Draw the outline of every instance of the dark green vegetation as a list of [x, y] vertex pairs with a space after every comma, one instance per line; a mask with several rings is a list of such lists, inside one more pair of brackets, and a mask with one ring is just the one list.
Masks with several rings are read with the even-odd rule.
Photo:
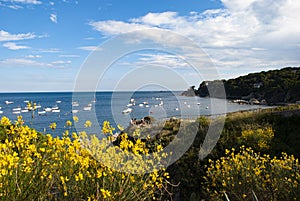
[[[154, 140], [158, 140], [166, 146], [170, 141], [175, 140], [183, 141], [187, 139], [177, 139], [176, 134], [180, 126], [183, 126], [184, 132], [188, 132], [193, 127], [197, 127], [198, 131], [192, 145], [189, 149], [178, 161], [171, 165], [168, 169], [172, 183], [178, 185], [171, 190], [175, 200], [209, 200], [205, 190], [204, 179], [206, 168], [209, 159], [216, 160], [224, 156], [225, 149], [233, 149], [238, 150], [243, 144], [247, 147], [252, 147], [254, 151], [263, 154], [268, 154], [271, 156], [280, 156], [283, 151], [289, 154], [293, 154], [296, 158], [300, 157], [300, 105], [292, 105], [290, 106], [282, 106], [270, 109], [232, 113], [227, 115], [223, 131], [221, 136], [216, 146], [210, 155], [203, 160], [199, 160], [199, 152], [200, 146], [204, 139], [208, 128], [213, 119], [205, 117], [200, 117], [194, 122], [190, 122], [177, 120], [167, 121], [164, 127], [160, 129], [159, 135]], [[273, 136], [266, 137], [259, 134], [265, 132], [266, 128], [272, 129]], [[140, 129], [146, 133], [152, 132], [156, 129], [144, 128], [146, 129]], [[254, 134], [247, 138], [241, 134], [246, 132]], [[270, 146], [260, 146], [260, 141], [265, 141]]]
[[[221, 136], [212, 152], [203, 160], [199, 160], [199, 151], [207, 132], [209, 126], [220, 118], [200, 117], [194, 121], [190, 121], [173, 118], [163, 123], [157, 122], [151, 125], [144, 125], [140, 127], [134, 126], [127, 129], [124, 132], [128, 133], [133, 141], [139, 138], [147, 139], [146, 145], [150, 152], [155, 152], [157, 145], [161, 144], [165, 147], [172, 142], [178, 142], [178, 146], [192, 141], [192, 144], [187, 152], [178, 160], [173, 164], [169, 166], [167, 170], [170, 174], [170, 181], [173, 185], [168, 190], [171, 194], [174, 201], [197, 200], [217, 200], [210, 198], [211, 194], [208, 193], [207, 188], [214, 190], [223, 191], [222, 186], [213, 186], [208, 183], [206, 178], [208, 167], [211, 163], [208, 160], [216, 161], [225, 156], [225, 149], [239, 151], [241, 146], [250, 147], [257, 153], [261, 155], [267, 154], [271, 157], [280, 157], [283, 151], [289, 155], [294, 155], [298, 160], [300, 157], [300, 105], [296, 105], [282, 106], [268, 109], [236, 112], [226, 115], [224, 128]], [[270, 193], [258, 187], [255, 190], [259, 200], [276, 200], [275, 198], [271, 199], [265, 199], [260, 195]], [[3, 126], [0, 126], [0, 135], [7, 136]], [[189, 134], [197, 129], [196, 137], [192, 140]], [[232, 201], [239, 200], [234, 198], [233, 193], [226, 191]], [[252, 191], [247, 191], [248, 199], [242, 200], [253, 200], [249, 195]], [[161, 200], [170, 200], [169, 194]], [[184, 134], [180, 137], [177, 135], [179, 130]], [[296, 200], [300, 199], [300, 194], [295, 194]], [[43, 142], [46, 140], [38, 136], [38, 139]], [[278, 169], [282, 170], [285, 178], [285, 170], [280, 167]], [[299, 176], [300, 172], [299, 169], [294, 170]], [[119, 138], [115, 143], [117, 146], [120, 142]], [[278, 200], [290, 200], [287, 194], [287, 198]], [[294, 189], [299, 189], [298, 183]], [[175, 155], [177, 150], [173, 150]], [[67, 171], [73, 169], [63, 169]], [[287, 174], [286, 178], [289, 178]]]
[[300, 67], [288, 67], [280, 70], [271, 70], [266, 72], [264, 71], [257, 73], [253, 73], [233, 79], [226, 80], [204, 81], [201, 83], [198, 89], [191, 87], [190, 89], [183, 93], [183, 95], [192, 96], [193, 94], [197, 95], [201, 97], [207, 97], [207, 96], [219, 98], [223, 98], [224, 97], [221, 92], [223, 82], [226, 93], [226, 97], [229, 99], [240, 99], [249, 100], [254, 98], [260, 101], [265, 100], [267, 104], [271, 105], [289, 103], [295, 103], [296, 101], [300, 101]]

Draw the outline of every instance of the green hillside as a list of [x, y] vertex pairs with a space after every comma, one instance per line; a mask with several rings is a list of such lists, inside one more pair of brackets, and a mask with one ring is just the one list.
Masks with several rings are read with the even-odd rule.
[[[227, 99], [240, 99], [249, 100], [254, 98], [260, 101], [265, 100], [269, 105], [287, 103], [295, 103], [296, 101], [300, 101], [300, 67], [289, 67], [278, 70], [263, 71], [258, 73], [253, 73], [233, 79], [226, 80], [222, 80], [225, 88], [226, 94]], [[207, 88], [208, 85], [217, 92], [220, 87], [221, 82], [219, 79], [214, 81], [204, 81], [200, 84], [199, 88], [195, 90], [195, 94], [201, 97], [220, 97], [219, 93], [215, 92], [212, 94], [210, 94]]]

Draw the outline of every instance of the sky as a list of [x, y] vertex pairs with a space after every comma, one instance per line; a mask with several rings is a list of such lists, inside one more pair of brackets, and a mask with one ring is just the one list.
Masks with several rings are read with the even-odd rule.
[[[82, 73], [93, 54], [100, 59], [96, 61], [98, 68], [105, 69], [103, 74], [96, 73], [98, 80], [89, 80], [95, 69], [91, 67], [89, 71], [90, 75], [86, 75], [84, 82], [93, 82], [97, 90], [136, 90], [136, 85], [130, 83], [132, 78], [149, 90], [158, 88], [164, 83], [168, 89], [177, 90], [182, 90], [191, 85], [198, 85], [207, 78], [204, 66], [215, 69], [220, 79], [227, 79], [250, 73], [292, 66], [300, 66], [300, 0], [294, 0], [146, 0], [59, 0], [55, 1], [35, 0], [0, 0], [0, 67], [1, 79], [0, 92], [62, 91], [72, 91], [76, 85]], [[110, 58], [107, 53], [116, 54], [129, 40], [119, 42], [120, 36], [134, 32], [139, 33], [137, 37], [131, 35], [131, 41], [138, 40], [141, 35], [154, 43], [164, 44], [168, 51], [161, 49], [133, 49], [138, 47], [131, 44], [131, 53], [116, 56], [109, 66], [105, 66], [103, 60]], [[193, 58], [199, 58], [205, 56], [209, 58], [210, 64], [199, 63], [201, 75], [189, 61]], [[174, 48], [185, 48], [186, 42], [197, 46], [203, 52], [194, 51], [177, 53]], [[179, 76], [185, 83], [178, 81]], [[169, 43], [174, 43], [170, 50]], [[165, 84], [167, 80], [171, 85]]]

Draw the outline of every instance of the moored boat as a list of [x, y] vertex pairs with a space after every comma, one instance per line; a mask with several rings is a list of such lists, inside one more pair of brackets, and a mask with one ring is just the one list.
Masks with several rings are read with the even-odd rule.
[[124, 110], [121, 112], [124, 114], [126, 114], [130, 113], [134, 110], [132, 108], [128, 108]]
[[51, 112], [52, 110], [53, 109], [48, 107], [44, 109], [46, 112]]
[[85, 111], [91, 111], [92, 107], [91, 106], [87, 106], [82, 109]]
[[9, 104], [13, 104], [15, 102], [11, 101], [7, 101], [7, 99], [4, 103], [8, 105]]
[[41, 115], [46, 115], [47, 114], [46, 111], [38, 111], [38, 115], [43, 116]]
[[18, 108], [13, 108], [12, 111], [21, 111], [21, 107], [16, 107]]
[[79, 110], [72, 110], [72, 113], [75, 114], [79, 112]]

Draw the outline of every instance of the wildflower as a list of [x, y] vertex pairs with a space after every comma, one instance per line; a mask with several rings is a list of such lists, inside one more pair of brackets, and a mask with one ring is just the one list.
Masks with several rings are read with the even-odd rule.
[[87, 128], [88, 128], [92, 126], [92, 122], [88, 120], [87, 120], [84, 125], [86, 129]]
[[9, 119], [10, 118], [8, 118], [4, 116], [4, 118], [3, 116], [0, 123], [4, 126], [8, 126], [12, 124], [11, 123]]
[[66, 127], [71, 127], [72, 126], [72, 122], [69, 120], [67, 121], [66, 122]]
[[56, 123], [52, 123], [49, 125], [50, 129], [55, 130], [57, 126]]
[[105, 198], [111, 197], [111, 195], [110, 191], [104, 189], [100, 189], [100, 190], [104, 199]]
[[103, 124], [102, 129], [102, 133], [105, 134], [111, 134], [112, 135], [114, 130], [116, 129], [110, 125], [110, 122], [106, 121], [104, 121]]
[[73, 116], [73, 121], [77, 123], [79, 119], [77, 116]]

